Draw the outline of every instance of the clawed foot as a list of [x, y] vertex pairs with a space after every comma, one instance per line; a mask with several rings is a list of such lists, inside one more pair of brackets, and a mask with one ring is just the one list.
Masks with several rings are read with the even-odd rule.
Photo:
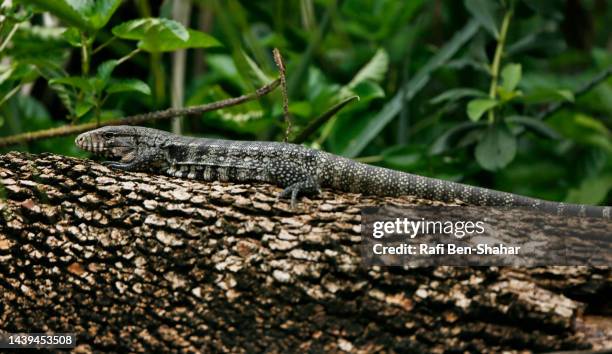
[[130, 169], [130, 165], [128, 164], [116, 161], [103, 161], [102, 164], [108, 167], [124, 170], [128, 170]]
[[279, 195], [279, 199], [285, 199], [290, 197], [290, 204], [292, 209], [295, 209], [297, 205], [297, 198], [299, 194], [304, 194], [315, 195], [320, 193], [319, 187], [308, 182], [299, 182], [285, 188]]

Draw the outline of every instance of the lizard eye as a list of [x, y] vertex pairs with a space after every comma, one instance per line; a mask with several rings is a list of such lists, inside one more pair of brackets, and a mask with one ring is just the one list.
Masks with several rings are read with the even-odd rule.
[[112, 133], [106, 132], [107, 133], [103, 133], [103, 135], [102, 135], [104, 139], [110, 139], [114, 136], [113, 135]]

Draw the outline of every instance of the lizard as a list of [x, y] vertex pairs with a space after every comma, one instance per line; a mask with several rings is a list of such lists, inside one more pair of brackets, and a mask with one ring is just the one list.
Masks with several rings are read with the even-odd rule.
[[500, 191], [417, 175], [362, 163], [326, 152], [291, 143], [255, 141], [239, 141], [182, 136], [147, 127], [119, 125], [103, 127], [80, 134], [74, 143], [83, 150], [109, 158], [104, 163], [110, 167], [128, 171], [141, 171], [166, 174], [170, 176], [208, 181], [218, 181], [273, 184], [284, 188], [278, 197], [290, 199], [293, 208], [299, 195], [317, 195], [323, 186], [341, 191], [381, 196], [394, 196], [411, 195], [415, 197], [448, 202], [458, 200], [476, 206], [521, 207], [562, 215], [585, 216], [611, 219], [612, 206], [594, 206], [548, 201]]

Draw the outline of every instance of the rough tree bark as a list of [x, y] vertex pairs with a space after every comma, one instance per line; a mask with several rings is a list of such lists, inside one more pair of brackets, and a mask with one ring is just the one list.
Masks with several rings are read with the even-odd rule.
[[78, 332], [78, 351], [121, 351], [244, 352], [343, 351], [360, 353], [387, 352], [539, 351], [610, 347], [610, 300], [612, 276], [609, 268], [557, 267], [518, 269], [492, 267], [382, 268], [362, 269], [359, 258], [361, 206], [392, 202], [400, 205], [433, 202], [408, 198], [373, 198], [325, 191], [320, 199], [304, 199], [297, 210], [291, 210], [286, 202], [276, 200], [278, 187], [196, 182], [161, 176], [111, 170], [95, 162], [47, 154], [37, 156], [13, 152], [0, 157], [0, 179], [3, 197], [0, 201], [0, 330], [11, 332]]

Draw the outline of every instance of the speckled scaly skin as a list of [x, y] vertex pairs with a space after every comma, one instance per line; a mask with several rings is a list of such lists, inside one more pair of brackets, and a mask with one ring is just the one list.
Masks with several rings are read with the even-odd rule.
[[313, 150], [300, 145], [276, 142], [233, 141], [180, 136], [151, 128], [132, 126], [108, 126], [84, 133], [78, 136], [75, 142], [82, 149], [119, 160], [105, 162], [112, 167], [133, 171], [145, 171], [178, 177], [211, 181], [250, 182], [271, 183], [285, 188], [280, 197], [290, 197], [294, 205], [298, 194], [316, 194], [322, 186], [342, 191], [384, 196], [412, 195], [421, 198], [444, 201], [461, 200], [470, 204], [482, 206], [522, 206], [563, 215], [574, 215], [610, 218], [611, 208], [551, 202], [508, 193], [415, 175], [360, 163], [322, 151]]

